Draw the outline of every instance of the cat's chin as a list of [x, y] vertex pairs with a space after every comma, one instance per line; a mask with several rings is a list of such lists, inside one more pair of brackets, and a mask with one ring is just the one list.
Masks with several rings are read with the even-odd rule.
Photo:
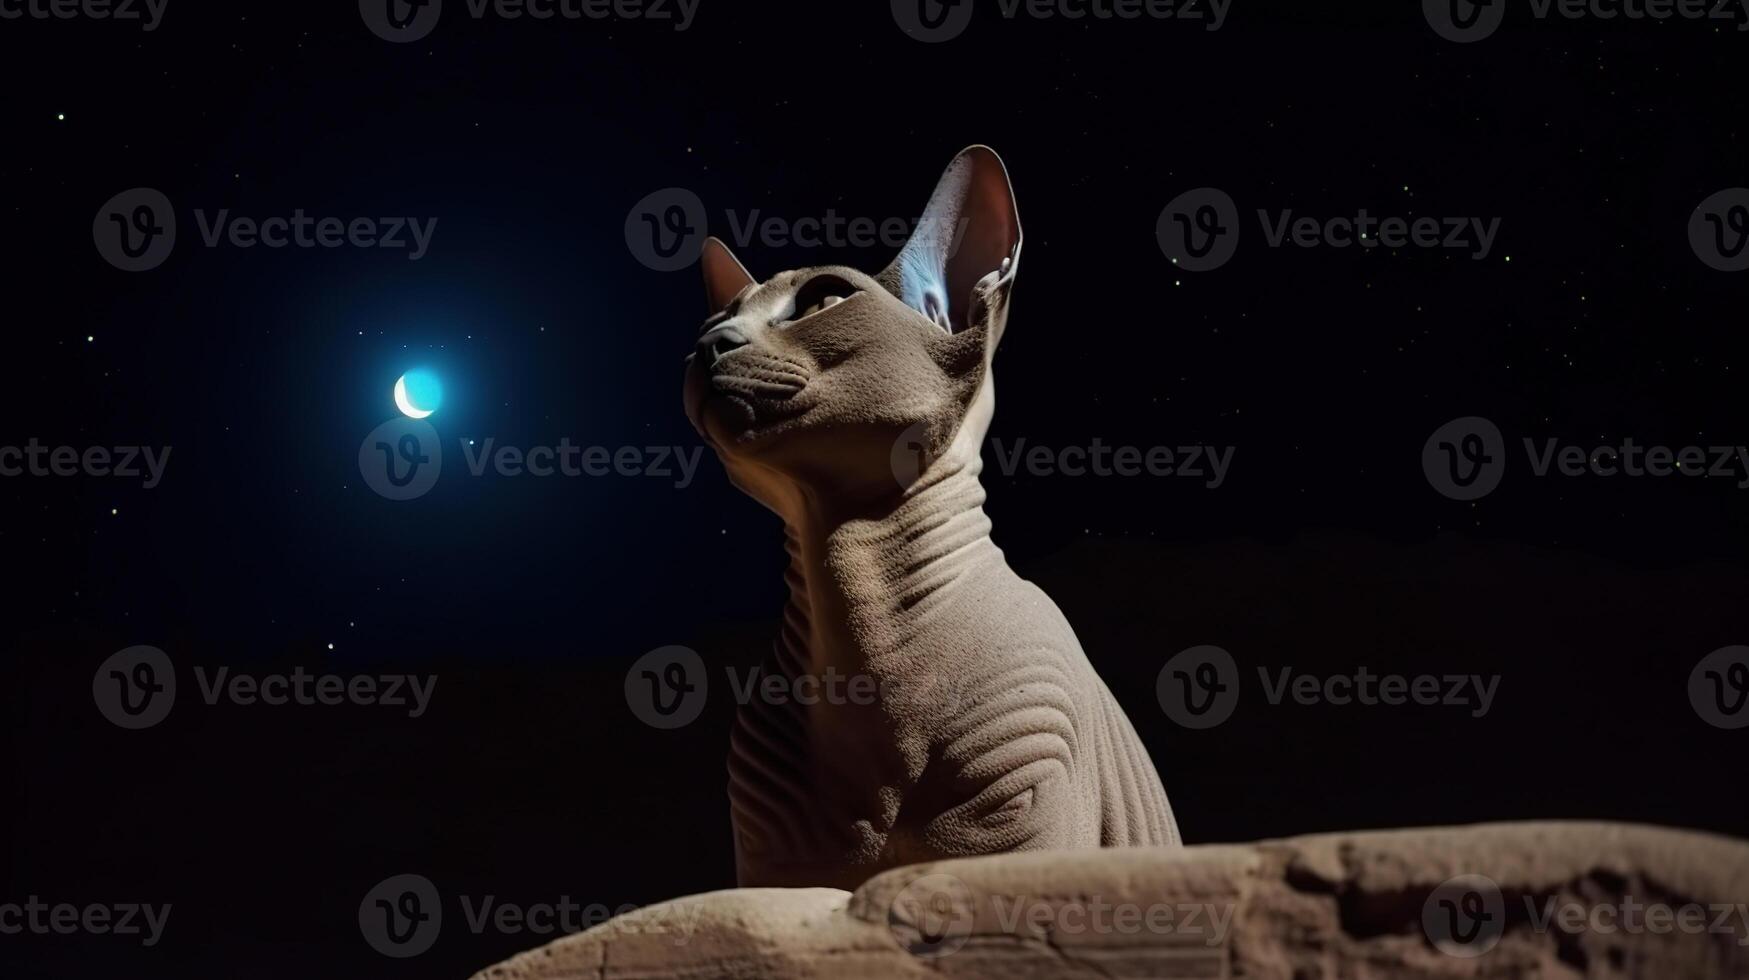
[[733, 442], [757, 427], [757, 410], [749, 399], [735, 393], [711, 392], [705, 396], [700, 409], [707, 436], [717, 442]]
[[711, 392], [703, 396], [698, 406], [695, 424], [706, 441], [718, 450], [739, 454], [752, 453], [775, 439], [782, 427], [781, 421], [774, 425], [762, 423], [760, 411], [750, 400], [737, 393]]
[[737, 393], [721, 391], [707, 377], [690, 378], [685, 390], [685, 405], [686, 413], [694, 428], [707, 443], [719, 450], [736, 443], [757, 424], [757, 410], [749, 399]]

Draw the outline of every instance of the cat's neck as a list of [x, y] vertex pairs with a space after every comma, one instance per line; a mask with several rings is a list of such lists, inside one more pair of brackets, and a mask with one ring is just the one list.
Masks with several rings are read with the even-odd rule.
[[821, 506], [803, 505], [786, 518], [786, 544], [791, 560], [786, 575], [790, 596], [778, 649], [786, 670], [797, 673], [879, 673], [895, 664], [918, 636], [932, 609], [953, 600], [956, 590], [973, 577], [1007, 569], [1002, 554], [990, 539], [991, 522], [983, 510], [985, 494], [978, 477], [982, 464], [975, 455], [967, 465], [927, 473], [915, 485], [886, 505], [853, 515], [833, 514]]

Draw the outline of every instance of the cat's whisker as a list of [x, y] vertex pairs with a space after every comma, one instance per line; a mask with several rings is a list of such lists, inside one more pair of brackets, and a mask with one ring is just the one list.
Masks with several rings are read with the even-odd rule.
[[803, 366], [788, 360], [763, 354], [747, 349], [733, 352], [731, 364], [737, 365], [745, 364], [752, 373], [759, 372], [804, 385], [809, 381], [809, 374]]
[[713, 379], [714, 385], [719, 391], [738, 392], [749, 394], [765, 394], [777, 397], [793, 396], [806, 386], [800, 384], [737, 376], [719, 376]]

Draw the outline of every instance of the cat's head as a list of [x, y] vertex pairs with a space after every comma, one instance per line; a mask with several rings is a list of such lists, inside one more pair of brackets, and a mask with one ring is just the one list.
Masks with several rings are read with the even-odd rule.
[[709, 239], [701, 259], [710, 311], [686, 368], [685, 405], [690, 420], [723, 460], [735, 484], [780, 513], [801, 493], [830, 493], [861, 502], [900, 493], [908, 479], [895, 472], [895, 452], [912, 455], [912, 477], [975, 460], [993, 410], [991, 359], [1005, 324], [1021, 246], [1021, 228], [1006, 170], [994, 150], [976, 145], [958, 154], [942, 176], [912, 237], [891, 265], [874, 277], [843, 266], [804, 267], [757, 282], [721, 241]]

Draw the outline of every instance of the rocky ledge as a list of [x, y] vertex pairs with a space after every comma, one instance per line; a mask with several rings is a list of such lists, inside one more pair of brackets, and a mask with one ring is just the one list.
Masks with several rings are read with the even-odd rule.
[[637, 911], [486, 969], [475, 980], [581, 980], [787, 978], [1281, 978], [1285, 980], [1395, 980], [1399, 978], [1644, 978], [1650, 980], [1749, 977], [1749, 842], [1685, 831], [1600, 823], [1515, 823], [1471, 827], [1326, 834], [1240, 845], [1011, 854], [911, 866], [877, 875], [852, 894], [833, 889], [737, 889], [688, 897]]

